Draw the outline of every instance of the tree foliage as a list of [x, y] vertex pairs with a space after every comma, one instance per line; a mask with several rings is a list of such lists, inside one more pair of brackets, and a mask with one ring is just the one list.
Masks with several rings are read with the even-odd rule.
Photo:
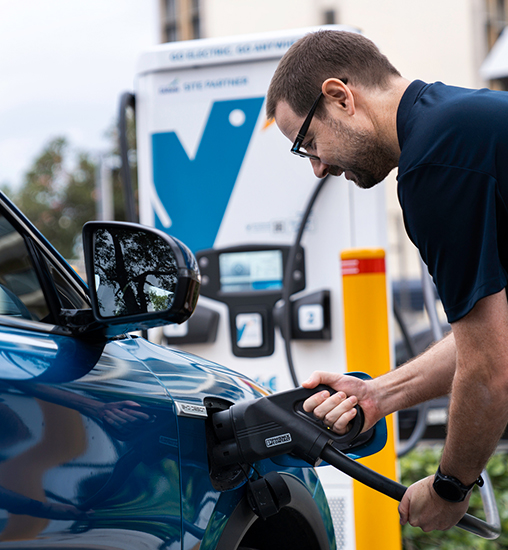
[[[68, 259], [74, 259], [78, 257], [81, 241], [81, 229], [85, 222], [96, 219], [98, 214], [96, 184], [98, 168], [96, 159], [92, 154], [83, 151], [74, 153], [65, 137], [56, 137], [48, 141], [25, 174], [21, 187], [16, 193], [4, 185], [0, 187], [54, 246]], [[118, 137], [115, 125], [106, 134], [112, 144], [102, 161], [109, 162], [112, 167], [111, 174], [114, 210], [112, 219], [125, 221], [125, 191], [118, 166], [112, 160], [118, 158]], [[127, 114], [127, 134], [134, 198], [137, 204], [137, 185], [135, 123], [134, 115], [130, 110]]]
[[74, 166], [70, 169], [69, 146], [65, 138], [58, 137], [49, 141], [25, 175], [22, 187], [13, 197], [14, 201], [24, 213], [53, 245], [66, 257], [70, 259], [76, 257], [76, 246], [83, 223], [96, 218], [95, 197], [95, 178], [96, 166], [89, 154], [84, 152], [79, 153]]

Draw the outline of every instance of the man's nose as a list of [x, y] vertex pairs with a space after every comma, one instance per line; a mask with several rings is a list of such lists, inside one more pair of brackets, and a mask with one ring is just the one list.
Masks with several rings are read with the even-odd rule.
[[311, 164], [314, 172], [317, 178], [321, 178], [325, 177], [328, 173], [330, 165], [324, 163], [319, 160], [311, 159], [310, 160]]

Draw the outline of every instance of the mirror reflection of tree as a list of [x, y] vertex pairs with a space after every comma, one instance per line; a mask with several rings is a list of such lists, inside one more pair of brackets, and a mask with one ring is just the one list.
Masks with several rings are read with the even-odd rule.
[[94, 242], [94, 258], [99, 304], [102, 316], [106, 317], [122, 315], [130, 315], [153, 311], [167, 310], [172, 303], [177, 282], [177, 264], [175, 256], [169, 245], [161, 238], [156, 235], [122, 229], [103, 230], [96, 231]]

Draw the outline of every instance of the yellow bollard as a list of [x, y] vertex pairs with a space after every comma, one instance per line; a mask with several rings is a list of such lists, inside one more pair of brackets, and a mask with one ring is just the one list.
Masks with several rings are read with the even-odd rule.
[[[390, 353], [386, 277], [385, 266], [385, 252], [381, 249], [351, 249], [341, 252], [344, 312], [346, 358], [348, 371], [363, 371], [374, 377], [386, 373], [391, 369]], [[356, 550], [401, 550], [401, 541], [399, 515], [397, 509], [399, 503], [355, 481], [353, 484]], [[397, 480], [394, 418], [390, 415], [387, 419], [388, 439], [385, 448], [375, 455], [361, 459], [361, 463], [381, 474], [392, 479]]]

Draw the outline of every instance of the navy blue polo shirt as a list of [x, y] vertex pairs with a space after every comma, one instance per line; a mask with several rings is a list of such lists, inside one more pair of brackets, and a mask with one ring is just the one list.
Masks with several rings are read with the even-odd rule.
[[478, 300], [501, 290], [507, 286], [508, 255], [508, 93], [489, 90], [473, 90], [415, 81], [406, 89], [399, 106], [397, 116], [397, 130], [401, 153], [398, 174], [398, 194], [408, 235], [417, 247], [433, 278], [450, 324], [458, 320], [469, 312]]

